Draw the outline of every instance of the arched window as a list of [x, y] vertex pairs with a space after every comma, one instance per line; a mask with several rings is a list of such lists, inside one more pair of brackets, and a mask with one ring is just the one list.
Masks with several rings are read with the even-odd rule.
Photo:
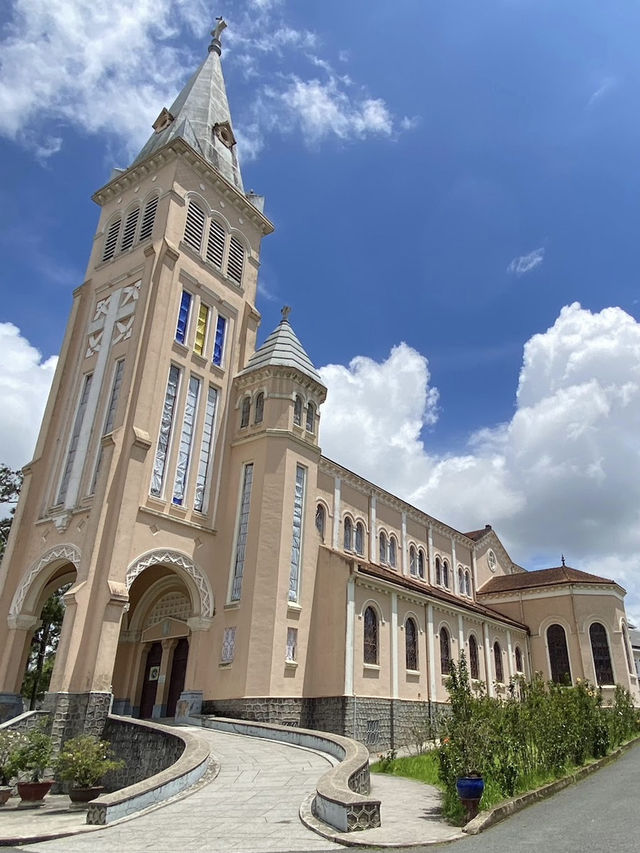
[[153, 229], [158, 203], [158, 196], [156, 194], [147, 200], [144, 210], [140, 231], [139, 240], [141, 241], [146, 239], [151, 236]]
[[447, 560], [444, 560], [442, 566], [442, 582], [444, 587], [448, 589], [449, 587], [449, 568]]
[[571, 682], [571, 677], [565, 630], [560, 624], [553, 624], [548, 627], [546, 632], [551, 674], [551, 680], [556, 683], [562, 684]]
[[412, 544], [409, 549], [409, 570], [411, 575], [414, 576], [417, 574], [417, 555], [415, 547]]
[[388, 560], [387, 547], [387, 537], [385, 532], [381, 531], [379, 535], [379, 560], [381, 564], [386, 564]]
[[465, 573], [465, 592], [468, 597], [472, 597], [471, 575], [468, 569]]
[[248, 426], [250, 417], [251, 398], [248, 396], [244, 396], [242, 403], [241, 418], [240, 427], [243, 428]]
[[118, 216], [109, 226], [105, 240], [102, 258], [103, 261], [109, 260], [114, 256], [119, 234], [121, 223], [121, 218]]
[[302, 398], [298, 395], [296, 395], [294, 405], [294, 412], [293, 421], [294, 425], [301, 426], [302, 422], [302, 415], [303, 403]]
[[443, 626], [440, 630], [440, 652], [441, 674], [443, 675], [449, 675], [450, 671], [450, 663], [451, 659], [450, 646], [450, 637], [447, 629]]
[[364, 664], [378, 664], [378, 617], [374, 608], [370, 606], [366, 608], [364, 615]]
[[223, 226], [217, 220], [212, 219], [210, 225], [206, 253], [206, 259], [220, 270], [222, 268], [226, 235]]
[[313, 433], [315, 432], [315, 405], [311, 402], [307, 404], [306, 415], [306, 431]]
[[522, 653], [518, 645], [515, 648], [515, 667], [517, 673], [523, 673], [523, 666]]
[[464, 585], [464, 574], [462, 566], [458, 566], [458, 588], [459, 594], [464, 595], [465, 590]]
[[632, 660], [629, 649], [630, 649], [629, 637], [628, 634], [627, 627], [624, 623], [622, 626], [622, 640], [625, 652], [626, 659], [629, 673], [631, 674], [635, 674], [633, 667]]
[[203, 210], [200, 206], [194, 199], [190, 199], [187, 211], [184, 236], [184, 241], [198, 252], [201, 251], [205, 220], [205, 214]]
[[364, 527], [362, 522], [357, 522], [355, 529], [355, 550], [358, 555], [364, 555]]
[[442, 585], [442, 570], [440, 557], [437, 556], [435, 559], [435, 563], [436, 583], [438, 585]]
[[344, 520], [344, 550], [348, 551], [352, 551], [353, 531], [353, 524], [350, 517], [346, 516]]
[[496, 641], [493, 648], [494, 654], [495, 675], [495, 679], [499, 684], [504, 682], [502, 655], [500, 644]]
[[389, 564], [391, 568], [396, 568], [397, 564], [397, 542], [395, 536], [391, 535], [389, 538]]
[[322, 504], [318, 504], [316, 508], [315, 522], [316, 528], [323, 542], [325, 535], [325, 531], [326, 515], [324, 506]]
[[597, 685], [612, 685], [614, 681], [607, 636], [604, 626], [598, 622], [593, 622], [589, 630], [594, 663]]
[[255, 416], [254, 423], [257, 424], [261, 423], [263, 421], [264, 411], [264, 393], [260, 392], [256, 397], [255, 408]]
[[130, 248], [133, 244], [135, 236], [140, 210], [138, 205], [131, 210], [127, 214], [124, 227], [121, 246], [121, 250], [124, 251]]
[[406, 619], [405, 628], [406, 667], [406, 669], [416, 671], [418, 667], [417, 640], [417, 627], [414, 619], [410, 617]]
[[478, 647], [476, 639], [474, 635], [470, 635], [469, 640], [469, 653], [470, 675], [472, 679], [479, 680], [479, 666]]
[[227, 276], [239, 284], [241, 284], [242, 280], [243, 269], [245, 254], [244, 248], [241, 242], [236, 237], [231, 236], [229, 243], [229, 248], [227, 262]]
[[418, 575], [421, 579], [425, 579], [425, 556], [423, 551], [420, 548], [418, 551]]

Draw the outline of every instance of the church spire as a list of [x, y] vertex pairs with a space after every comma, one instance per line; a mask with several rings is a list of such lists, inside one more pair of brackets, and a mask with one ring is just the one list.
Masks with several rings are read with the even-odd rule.
[[211, 32], [212, 39], [207, 56], [168, 110], [164, 107], [153, 125], [154, 131], [134, 162], [138, 163], [175, 138], [182, 138], [239, 190], [244, 193], [237, 155], [237, 147], [231, 124], [231, 118], [221, 64], [221, 34], [227, 25], [220, 16], [215, 27]]

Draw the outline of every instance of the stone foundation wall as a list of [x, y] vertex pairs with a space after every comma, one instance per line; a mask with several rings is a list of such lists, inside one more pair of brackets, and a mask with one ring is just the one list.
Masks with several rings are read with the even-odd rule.
[[170, 732], [148, 725], [117, 719], [110, 716], [106, 722], [102, 736], [111, 743], [111, 749], [116, 758], [123, 759], [126, 763], [125, 768], [105, 775], [103, 782], [108, 792], [115, 791], [143, 780], [165, 769], [177, 761], [184, 751], [184, 741]]
[[46, 693], [43, 708], [51, 717], [51, 733], [56, 749], [67, 740], [80, 734], [90, 734], [101, 737], [109, 712], [111, 701], [111, 694], [107, 693], [89, 692], [91, 693]]

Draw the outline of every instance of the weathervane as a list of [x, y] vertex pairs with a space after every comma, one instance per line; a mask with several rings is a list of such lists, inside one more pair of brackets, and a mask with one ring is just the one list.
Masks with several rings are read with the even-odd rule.
[[291, 307], [286, 305], [281, 309], [282, 321], [288, 321], [288, 318], [291, 311]]
[[221, 15], [216, 18], [217, 23], [214, 29], [211, 31], [212, 41], [209, 47], [209, 51], [216, 51], [220, 56], [221, 50], [220, 35], [227, 25]]

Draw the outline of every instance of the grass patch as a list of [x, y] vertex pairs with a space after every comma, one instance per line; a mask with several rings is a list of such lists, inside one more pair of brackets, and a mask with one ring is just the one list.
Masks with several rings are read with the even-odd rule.
[[433, 785], [444, 791], [444, 786], [438, 776], [438, 760], [436, 751], [432, 751], [419, 755], [395, 758], [391, 760], [384, 758], [371, 766], [371, 771], [375, 773], [383, 773], [415, 779], [424, 783]]

